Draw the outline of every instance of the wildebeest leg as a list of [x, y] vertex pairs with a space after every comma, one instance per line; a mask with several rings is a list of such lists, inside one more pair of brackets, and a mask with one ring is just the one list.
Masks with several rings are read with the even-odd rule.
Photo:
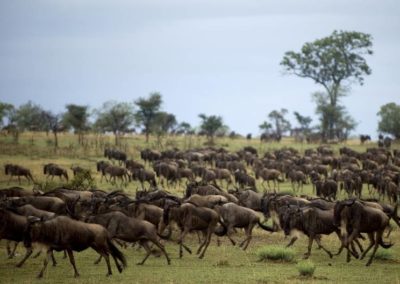
[[[162, 252], [165, 256], [167, 260], [168, 265], [170, 265], [170, 259], [166, 251], [165, 252], [165, 247], [157, 240], [151, 240]], [[191, 251], [190, 252], [191, 254]]]
[[197, 251], [196, 254], [199, 254], [201, 250], [204, 246], [205, 245], [207, 240], [207, 236], [205, 231], [201, 231], [201, 232], [203, 235], [204, 240], [201, 243], [200, 239], [199, 235], [200, 235], [198, 231], [198, 235], [199, 239], [200, 246], [199, 246]]
[[18, 242], [14, 242], [14, 246], [12, 250], [11, 251], [10, 243], [12, 242], [8, 241], [7, 244], [8, 258], [10, 259], [14, 257], [15, 257], [15, 252], [18, 245]]
[[137, 263], [137, 265], [143, 265], [147, 259], [151, 254], [151, 250], [149, 246], [148, 245], [147, 241], [142, 240], [138, 242], [140, 243], [139, 244], [145, 249], [146, 253], [145, 257], [144, 258], [141, 262]]
[[74, 257], [72, 250], [68, 249], [67, 251], [70, 262], [73, 267], [74, 271], [74, 277], [78, 277], [80, 276], [77, 270], [75, 262]]
[[293, 236], [290, 241], [286, 246], [287, 247], [289, 247], [293, 245], [294, 243], [298, 238], [297, 236]]
[[101, 253], [99, 257], [94, 263], [95, 265], [99, 264], [102, 258], [102, 257]]
[[252, 230], [254, 226], [254, 224], [250, 224], [246, 229], [245, 227], [245, 233], [247, 237], [240, 245], [243, 249], [244, 250], [246, 250], [252, 238]]
[[315, 238], [316, 241], [320, 248], [322, 248], [329, 256], [331, 258], [333, 257], [332, 253], [326, 249], [326, 248], [322, 246], [320, 238]]
[[24, 263], [29, 257], [32, 253], [33, 251], [32, 247], [28, 247], [27, 249], [26, 247], [26, 252], [24, 258], [15, 266], [17, 267], [21, 267]]
[[311, 254], [311, 250], [314, 238], [314, 236], [308, 236], [309, 240], [308, 249], [309, 250], [305, 253], [303, 258], [306, 259], [308, 259]]
[[54, 254], [53, 250], [51, 254], [52, 263], [53, 267], [57, 266], [57, 262], [54, 255]]
[[379, 241], [382, 237], [383, 233], [383, 231], [379, 231], [376, 233], [375, 244], [375, 245], [372, 253], [369, 260], [366, 265], [367, 266], [369, 266], [371, 264], [377, 250], [379, 245]]
[[47, 265], [51, 256], [52, 250], [50, 249], [48, 249], [44, 260], [42, 269], [41, 270], [37, 276], [37, 278], [42, 278], [45, 271], [47, 267]]
[[363, 259], [371, 248], [372, 248], [377, 241], [376, 241], [374, 237], [374, 233], [368, 233], [368, 237], [370, 241], [370, 243], [366, 250], [363, 253], [360, 258], [361, 259]]
[[203, 250], [199, 257], [201, 259], [203, 258], [206, 251], [211, 241], [211, 239], [212, 231], [209, 230], [205, 239], [206, 239], [206, 242]]
[[227, 234], [226, 234], [228, 238], [231, 242], [234, 247], [236, 245], [236, 243], [231, 236], [232, 234], [232, 227], [228, 227], [227, 232]]
[[391, 226], [390, 222], [387, 227], [388, 229], [388, 231], [386, 237], [387, 239], [389, 237], [393, 229], [393, 226]]
[[183, 241], [185, 236], [188, 232], [188, 229], [185, 227], [183, 231], [182, 230], [180, 235], [179, 242], [179, 256], [181, 259], [183, 255], [183, 251], [182, 249], [183, 245]]

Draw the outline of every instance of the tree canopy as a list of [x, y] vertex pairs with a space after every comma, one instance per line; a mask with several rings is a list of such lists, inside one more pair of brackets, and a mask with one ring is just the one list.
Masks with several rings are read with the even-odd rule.
[[[349, 88], [351, 84], [356, 83], [362, 85], [364, 82], [364, 77], [371, 74], [371, 70], [363, 56], [373, 54], [372, 47], [372, 39], [371, 35], [359, 32], [334, 31], [330, 36], [310, 42], [305, 43], [299, 52], [290, 51], [286, 52], [281, 63], [287, 73], [295, 75], [302, 78], [309, 78], [324, 88], [327, 95], [325, 101], [330, 106], [325, 110], [332, 113], [340, 111], [340, 106], [338, 109], [339, 98], [346, 93], [342, 89]], [[336, 138], [336, 130], [340, 123], [338, 116], [330, 115], [325, 115], [324, 119], [327, 119], [323, 128], [325, 137], [331, 139]]]
[[204, 114], [199, 114], [199, 118], [201, 118], [201, 122], [200, 126], [201, 132], [205, 133], [205, 135], [209, 138], [210, 142], [213, 142], [214, 137], [219, 130], [224, 130], [224, 126], [223, 119], [221, 116], [212, 115], [208, 116]]
[[68, 128], [72, 127], [74, 130], [78, 135], [78, 139], [80, 144], [83, 143], [83, 133], [89, 128], [88, 123], [88, 119], [89, 115], [88, 110], [88, 106], [82, 106], [73, 104], [69, 104], [67, 105], [66, 106], [67, 112], [65, 113], [63, 117], [63, 121], [64, 125]]
[[162, 104], [162, 99], [161, 94], [157, 92], [153, 92], [147, 99], [142, 97], [135, 101], [135, 105], [139, 108], [135, 114], [136, 124], [143, 126], [143, 129], [146, 136], [146, 142], [148, 142], [150, 133], [152, 132], [153, 125], [157, 119], [157, 116]]
[[132, 104], [123, 102], [108, 101], [103, 104], [102, 108], [96, 111], [97, 117], [95, 124], [95, 127], [104, 132], [109, 131], [114, 133], [115, 137], [115, 144], [118, 144], [119, 140], [118, 138], [120, 134], [124, 133], [129, 131], [129, 127], [133, 124], [134, 120], [133, 108]]
[[397, 139], [400, 139], [400, 105], [397, 104], [393, 102], [381, 106], [380, 110], [377, 114], [380, 118], [379, 122], [378, 123], [378, 129], [380, 132], [392, 135]]

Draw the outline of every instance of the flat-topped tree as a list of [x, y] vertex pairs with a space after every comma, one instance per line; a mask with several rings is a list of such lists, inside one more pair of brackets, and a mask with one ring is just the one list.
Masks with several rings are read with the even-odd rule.
[[[327, 94], [329, 104], [331, 108], [336, 108], [339, 102], [339, 98], [343, 94], [342, 90], [355, 83], [363, 85], [364, 80], [364, 76], [371, 74], [371, 70], [363, 56], [373, 54], [372, 48], [372, 39], [371, 35], [359, 32], [334, 31], [330, 36], [315, 40], [314, 42], [308, 42], [303, 45], [300, 52], [289, 51], [285, 53], [283, 59], [280, 63], [288, 74], [293, 74], [302, 78], [309, 78], [324, 88]], [[337, 121], [334, 116], [327, 124], [326, 135], [328, 139], [334, 139]]]
[[135, 105], [138, 107], [138, 111], [135, 113], [135, 117], [137, 124], [142, 126], [146, 137], [146, 142], [148, 142], [150, 134], [152, 131], [154, 124], [158, 118], [158, 114], [162, 104], [162, 99], [161, 94], [157, 92], [153, 92], [147, 99], [142, 97], [135, 101]]

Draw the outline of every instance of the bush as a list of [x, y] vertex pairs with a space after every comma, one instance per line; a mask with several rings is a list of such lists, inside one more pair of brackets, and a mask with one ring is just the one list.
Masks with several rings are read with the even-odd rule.
[[277, 261], [290, 262], [294, 259], [295, 255], [295, 253], [292, 249], [275, 246], [268, 246], [262, 248], [257, 251], [257, 255], [260, 261], [264, 261], [268, 260]]
[[74, 190], [78, 190], [82, 191], [91, 189], [96, 187], [95, 179], [91, 176], [90, 172], [81, 172], [74, 176], [66, 186], [66, 187]]
[[315, 264], [312, 261], [308, 260], [302, 260], [304, 261], [299, 261], [296, 266], [301, 276], [311, 277], [314, 273], [316, 268]]

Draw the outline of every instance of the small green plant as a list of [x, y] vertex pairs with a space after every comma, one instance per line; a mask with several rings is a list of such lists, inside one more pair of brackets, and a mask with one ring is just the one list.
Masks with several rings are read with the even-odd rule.
[[96, 183], [94, 179], [91, 175], [90, 172], [80, 172], [75, 175], [66, 186], [68, 188], [75, 190], [81, 190], [81, 191], [90, 189], [96, 187]]
[[391, 249], [386, 249], [380, 248], [376, 253], [374, 258], [377, 260], [392, 260], [393, 258], [393, 253]]
[[276, 246], [267, 246], [262, 248], [257, 251], [257, 255], [260, 261], [264, 261], [269, 260], [276, 261], [291, 262], [294, 258], [296, 253], [292, 250], [293, 249]]
[[300, 276], [311, 277], [312, 277], [315, 271], [316, 267], [314, 263], [312, 261], [308, 260], [302, 260], [297, 263], [297, 266], [296, 266], [300, 274]]

